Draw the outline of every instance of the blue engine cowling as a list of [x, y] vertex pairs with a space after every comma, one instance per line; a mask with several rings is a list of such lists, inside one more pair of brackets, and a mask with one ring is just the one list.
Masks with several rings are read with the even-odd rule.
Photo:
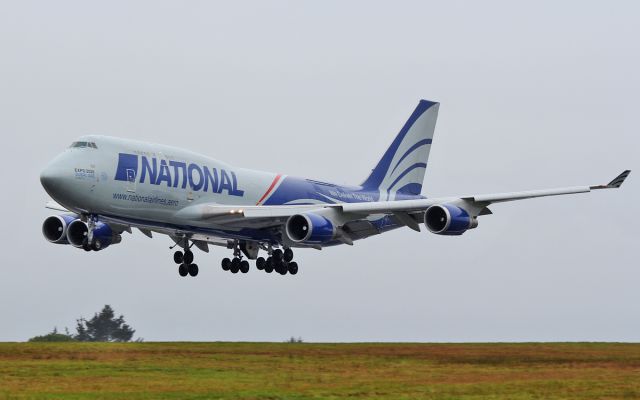
[[425, 225], [429, 231], [435, 234], [446, 235], [461, 235], [469, 229], [472, 229], [478, 226], [477, 218], [470, 216], [467, 211], [457, 206], [445, 204], [435, 205], [428, 208], [425, 213], [424, 220]]
[[323, 216], [311, 213], [292, 215], [287, 221], [286, 226], [286, 233], [290, 240], [297, 243], [305, 243], [322, 244], [330, 241], [335, 238], [336, 230], [332, 222]]
[[71, 214], [64, 214], [62, 215], [54, 215], [45, 219], [42, 226], [42, 231], [43, 235], [49, 242], [59, 244], [68, 244], [67, 235], [67, 230], [69, 225], [78, 218], [77, 215]]
[[67, 239], [69, 243], [75, 247], [84, 248], [86, 243], [88, 249], [97, 250], [95, 251], [101, 250], [109, 246], [109, 245], [119, 243], [121, 239], [120, 235], [114, 232], [108, 224], [101, 222], [96, 222], [91, 241], [89, 241], [89, 229], [87, 223], [86, 223], [78, 219], [69, 224], [67, 231]]

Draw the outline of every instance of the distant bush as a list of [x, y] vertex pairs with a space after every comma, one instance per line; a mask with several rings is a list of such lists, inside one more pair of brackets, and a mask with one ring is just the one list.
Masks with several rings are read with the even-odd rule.
[[285, 342], [288, 343], [303, 343], [303, 339], [300, 337], [296, 338], [292, 336]]
[[[67, 328], [64, 334], [59, 333], [56, 328], [48, 334], [31, 338], [28, 342], [67, 342], [71, 341], [90, 342], [127, 342], [131, 341], [135, 331], [130, 325], [126, 324], [123, 316], [116, 317], [113, 309], [109, 305], [105, 305], [99, 313], [95, 313], [91, 319], [87, 319], [81, 318], [77, 320], [76, 331], [75, 335], [70, 334]], [[138, 338], [135, 342], [142, 342], [143, 338]]]
[[56, 327], [49, 333], [45, 335], [37, 336], [33, 337], [28, 340], [30, 342], [69, 342], [76, 341], [74, 337], [68, 333], [68, 331], [64, 334], [58, 332]]

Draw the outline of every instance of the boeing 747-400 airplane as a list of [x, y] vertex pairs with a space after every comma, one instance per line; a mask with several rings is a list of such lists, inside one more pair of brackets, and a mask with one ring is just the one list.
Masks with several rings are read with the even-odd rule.
[[[207, 253], [210, 245], [222, 246], [233, 251], [233, 257], [222, 259], [222, 268], [233, 273], [247, 273], [250, 267], [248, 260], [254, 260], [258, 270], [296, 275], [299, 266], [293, 259], [293, 248], [316, 248], [347, 244], [405, 226], [418, 232], [423, 223], [429, 232], [440, 235], [460, 235], [478, 226], [478, 217], [490, 214], [489, 206], [495, 203], [539, 197], [590, 192], [596, 189], [619, 188], [629, 173], [628, 169], [606, 185], [585, 186], [507, 193], [431, 198], [420, 195], [440, 103], [422, 100], [369, 176], [358, 186], [344, 186], [308, 179], [241, 168], [192, 152], [168, 146], [103, 136], [83, 136], [45, 167], [40, 177], [43, 187], [54, 200], [46, 206], [64, 213], [46, 218], [42, 228], [45, 238], [52, 243], [66, 244], [89, 251], [99, 251], [121, 242], [123, 232], [131, 233], [134, 227], [150, 238], [155, 233], [168, 235], [182, 250], [175, 251], [174, 258], [181, 276], [198, 275], [198, 266], [194, 263], [193, 246]], [[267, 257], [258, 257], [262, 250]]]

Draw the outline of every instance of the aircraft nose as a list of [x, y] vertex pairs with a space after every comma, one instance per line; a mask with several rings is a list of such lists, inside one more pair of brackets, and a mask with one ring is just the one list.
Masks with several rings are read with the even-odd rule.
[[75, 207], [86, 206], [88, 202], [87, 194], [89, 193], [93, 181], [87, 172], [85, 175], [78, 175], [77, 163], [83, 161], [72, 158], [72, 154], [68, 152], [64, 152], [52, 160], [40, 173], [40, 179], [42, 186], [51, 198], [61, 204], [71, 208]]
[[42, 185], [47, 192], [52, 192], [58, 186], [59, 186], [63, 178], [62, 174], [60, 169], [50, 165], [41, 172], [40, 176], [40, 180]]
[[68, 168], [65, 168], [66, 164], [62, 158], [58, 157], [51, 161], [42, 171], [40, 175], [40, 180], [43, 187], [47, 193], [55, 199], [59, 196], [64, 195], [66, 186], [68, 186], [67, 182], [69, 177]]

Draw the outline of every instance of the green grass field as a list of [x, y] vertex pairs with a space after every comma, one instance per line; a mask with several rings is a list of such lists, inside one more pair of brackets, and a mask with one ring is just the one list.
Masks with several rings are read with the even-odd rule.
[[0, 343], [0, 399], [44, 398], [85, 399], [205, 399], [214, 398], [237, 399], [303, 399], [346, 398], [401, 399], [598, 399], [640, 398], [640, 345], [599, 343], [519, 344], [319, 344], [237, 343], [139, 343], [119, 344], [97, 343]]

